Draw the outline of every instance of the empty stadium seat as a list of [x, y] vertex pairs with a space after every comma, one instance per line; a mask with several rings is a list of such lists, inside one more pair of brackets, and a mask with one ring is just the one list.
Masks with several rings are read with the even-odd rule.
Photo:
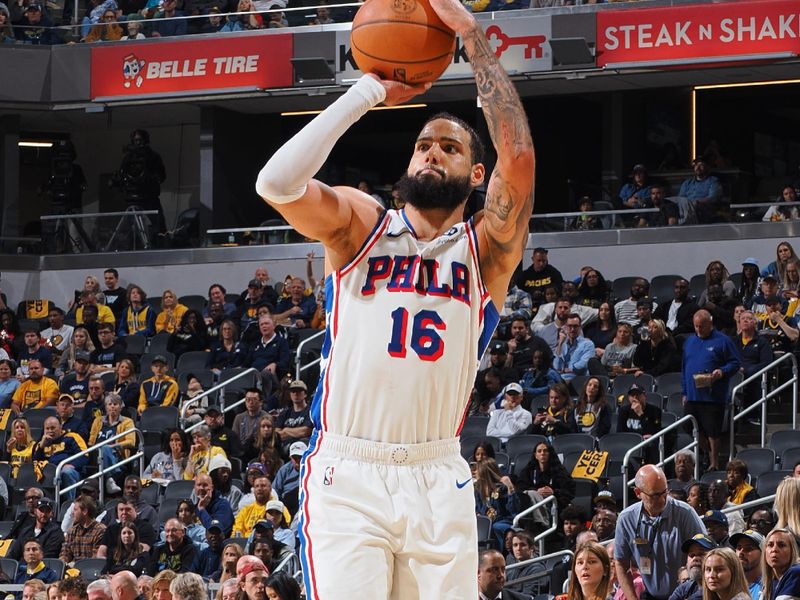
[[492, 528], [492, 522], [488, 517], [481, 515], [476, 515], [477, 520], [478, 544], [479, 548], [487, 548], [493, 543]]
[[779, 470], [765, 473], [758, 477], [756, 484], [756, 490], [759, 496], [763, 498], [770, 495], [775, 494], [777, 488], [784, 478], [792, 476], [792, 471], [788, 470]]
[[194, 480], [179, 480], [169, 482], [166, 487], [164, 493], [164, 501], [174, 499], [179, 500], [189, 498], [194, 488]]
[[169, 428], [174, 428], [178, 426], [179, 412], [178, 408], [174, 406], [154, 406], [146, 409], [140, 416], [140, 426], [143, 431], [152, 431], [160, 433]]
[[167, 331], [163, 331], [150, 338], [147, 350], [149, 354], [162, 354], [167, 352], [167, 346], [170, 335]]
[[206, 367], [207, 359], [210, 353], [203, 351], [191, 351], [183, 353], [178, 359], [176, 369], [179, 371], [192, 372], [196, 370], [204, 370]]
[[11, 582], [15, 581], [17, 573], [18, 567], [18, 561], [10, 558], [0, 558], [0, 569], [8, 578]]
[[465, 421], [460, 433], [460, 437], [465, 438], [480, 437], [485, 435], [487, 426], [489, 421], [489, 417], [475, 416], [469, 416]]
[[[633, 447], [642, 442], [642, 437], [639, 433], [625, 432], [608, 434], [599, 439], [598, 446], [601, 451], [605, 451], [609, 453], [609, 461], [622, 462], [626, 453]], [[636, 457], [641, 457], [641, 448], [631, 456]]]
[[82, 578], [87, 581], [94, 581], [102, 577], [101, 573], [105, 565], [106, 560], [97, 558], [89, 558], [76, 561], [73, 567], [79, 571]]
[[43, 408], [31, 408], [24, 411], [21, 416], [26, 419], [30, 428], [43, 428], [44, 422], [48, 417], [57, 416], [57, 414], [54, 407], [47, 407]]
[[788, 448], [783, 451], [780, 456], [780, 468], [783, 470], [793, 470], [795, 465], [800, 461], [800, 447], [796, 447], [792, 448]]
[[180, 296], [178, 300], [180, 304], [187, 306], [187, 308], [196, 310], [202, 312], [206, 305], [207, 300], [204, 296], [200, 295], [183, 295], [185, 296]]
[[770, 448], [752, 448], [739, 451], [735, 457], [744, 461], [748, 468], [749, 474], [754, 477], [760, 477], [762, 474], [774, 471], [776, 466], [776, 452]]
[[674, 297], [674, 282], [678, 279], [683, 277], [679, 275], [659, 275], [652, 278], [650, 285], [650, 293], [651, 297], [657, 298], [660, 303], [671, 299]]
[[666, 398], [675, 393], [681, 393], [682, 389], [681, 385], [682, 381], [682, 374], [679, 372], [673, 372], [671, 373], [664, 373], [656, 378], [656, 391], [664, 397]]
[[64, 562], [57, 558], [43, 558], [43, 561], [47, 567], [51, 568], [56, 574], [58, 580], [62, 580], [64, 578], [65, 570], [65, 566]]
[[706, 472], [701, 475], [700, 482], [706, 484], [710, 484], [715, 481], [719, 480], [726, 481], [726, 477], [727, 475], [726, 471], [720, 470]]
[[772, 435], [768, 446], [775, 451], [776, 455], [781, 455], [785, 450], [793, 448], [800, 448], [800, 431], [788, 430], [775, 431]]
[[562, 434], [553, 438], [552, 445], [557, 454], [569, 454], [573, 452], [581, 452], [584, 450], [589, 450], [594, 449], [595, 443], [594, 439], [591, 435], [582, 433], [573, 433], [571, 434]]
[[130, 335], [124, 337], [125, 351], [128, 355], [140, 356], [144, 354], [148, 339], [142, 335]]

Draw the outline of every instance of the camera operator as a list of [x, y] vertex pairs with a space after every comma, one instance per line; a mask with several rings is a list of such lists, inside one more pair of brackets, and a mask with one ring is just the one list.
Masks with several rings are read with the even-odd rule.
[[[86, 180], [81, 167], [75, 163], [77, 154], [71, 139], [57, 140], [53, 146], [50, 177], [42, 188], [49, 199], [52, 213], [59, 215], [80, 213], [82, 206], [82, 195], [86, 188]], [[79, 220], [66, 220], [50, 221], [44, 232], [48, 245], [55, 244], [53, 250], [57, 253], [68, 251], [81, 251], [85, 246], [91, 248], [91, 242]]]
[[150, 140], [149, 134], [146, 130], [136, 129], [130, 133], [130, 144], [124, 148], [124, 153], [121, 165], [113, 180], [113, 184], [121, 189], [128, 208], [135, 207], [144, 210], [158, 210], [157, 225], [158, 231], [162, 232], [166, 230], [162, 206], [160, 202], [160, 185], [167, 179], [163, 159], [149, 146]]

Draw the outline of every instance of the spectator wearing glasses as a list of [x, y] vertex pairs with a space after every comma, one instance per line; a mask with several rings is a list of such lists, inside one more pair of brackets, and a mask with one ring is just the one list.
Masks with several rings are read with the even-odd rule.
[[636, 600], [637, 596], [634, 589], [630, 568], [634, 563], [641, 574], [645, 589], [641, 597], [650, 600], [667, 598], [678, 585], [677, 573], [684, 561], [681, 545], [684, 540], [690, 539], [697, 533], [706, 533], [705, 527], [695, 512], [689, 505], [669, 497], [666, 477], [661, 469], [653, 465], [645, 465], [637, 472], [634, 491], [639, 501], [624, 509], [618, 518], [614, 546], [614, 556], [618, 580], [627, 600]]
[[187, 22], [182, 11], [176, 10], [177, 4], [177, 0], [164, 0], [163, 9], [155, 14], [153, 23], [151, 23], [152, 30], [151, 37], [164, 37], [181, 36], [187, 34]]
[[595, 350], [594, 343], [582, 336], [581, 329], [581, 317], [576, 313], [572, 313], [567, 317], [566, 332], [562, 330], [559, 334], [555, 352], [554, 368], [566, 382], [578, 375], [587, 374], [588, 361], [595, 356]]

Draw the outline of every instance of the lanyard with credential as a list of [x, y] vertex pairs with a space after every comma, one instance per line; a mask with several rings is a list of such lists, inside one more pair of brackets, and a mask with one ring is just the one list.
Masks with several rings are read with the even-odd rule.
[[[640, 532], [644, 507], [642, 506], [640, 510], [636, 528], [636, 535], [635, 542], [637, 546], [643, 546], [646, 542], [650, 550], [649, 554], [653, 549], [653, 545], [663, 520], [663, 514], [658, 518], [651, 528], [651, 532], [649, 541], [644, 539], [641, 535]], [[642, 549], [640, 547], [640, 554]]]

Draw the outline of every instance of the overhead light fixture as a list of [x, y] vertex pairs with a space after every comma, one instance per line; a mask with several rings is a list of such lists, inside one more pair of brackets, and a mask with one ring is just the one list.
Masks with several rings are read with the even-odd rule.
[[53, 142], [45, 141], [18, 141], [18, 147], [39, 148], [50, 148], [53, 146]]
[[[368, 109], [372, 111], [407, 109], [414, 109], [425, 108], [429, 105], [422, 103], [418, 104], [412, 104], [393, 106], [379, 106]], [[281, 116], [307, 116], [320, 114], [323, 110], [308, 110], [306, 111], [289, 111], [280, 113]]]

